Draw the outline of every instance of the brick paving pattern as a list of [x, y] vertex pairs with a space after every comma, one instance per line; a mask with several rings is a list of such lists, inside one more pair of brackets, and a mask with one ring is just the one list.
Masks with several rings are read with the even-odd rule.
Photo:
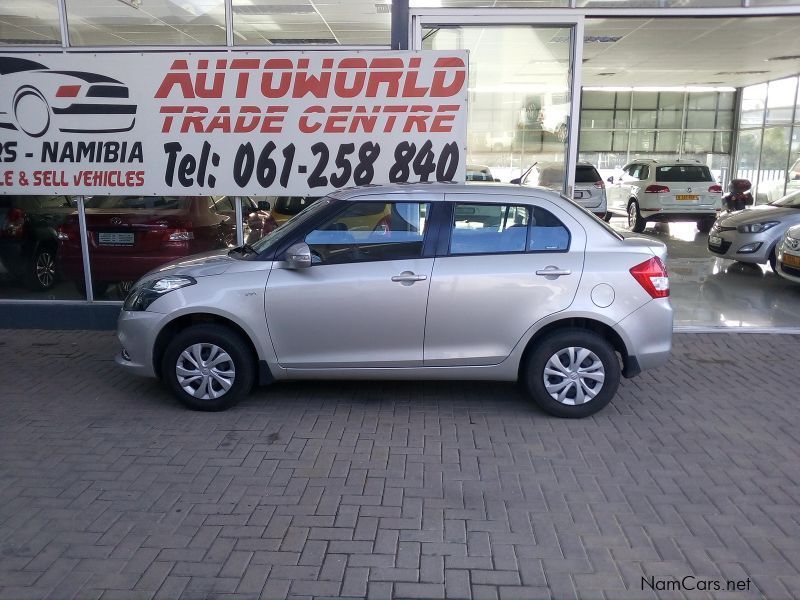
[[[487, 383], [290, 383], [257, 390], [247, 401], [226, 413], [206, 414], [183, 410], [157, 382], [128, 376], [112, 364], [116, 341], [106, 332], [0, 331], [0, 599], [215, 599], [361, 597], [378, 598], [793, 598], [800, 597], [800, 431], [796, 377], [798, 337], [741, 334], [677, 335], [671, 364], [623, 384], [617, 399], [599, 415], [579, 422], [554, 419], [536, 410], [514, 385]], [[750, 589], [741, 592], [651, 591], [641, 578], [664, 583], [687, 575], [718, 582], [750, 580]]]

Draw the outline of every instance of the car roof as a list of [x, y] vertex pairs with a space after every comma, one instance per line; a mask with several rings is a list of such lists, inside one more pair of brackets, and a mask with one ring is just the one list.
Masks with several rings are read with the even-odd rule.
[[443, 183], [431, 182], [433, 183], [405, 183], [389, 185], [369, 185], [343, 189], [330, 193], [329, 197], [340, 200], [350, 200], [367, 199], [372, 196], [386, 194], [471, 194], [480, 195], [487, 203], [502, 202], [504, 197], [511, 196], [534, 198], [549, 198], [560, 202], [561, 197], [558, 193], [546, 188], [487, 182], [479, 184]]

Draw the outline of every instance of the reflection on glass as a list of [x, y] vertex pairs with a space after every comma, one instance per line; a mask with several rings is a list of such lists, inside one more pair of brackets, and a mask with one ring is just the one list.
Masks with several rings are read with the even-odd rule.
[[[196, 253], [232, 247], [236, 240], [235, 211], [219, 197], [110, 196], [89, 198], [85, 201], [87, 232], [92, 278], [92, 286], [95, 299], [123, 299], [132, 283], [149, 271], [171, 261], [183, 258]], [[84, 289], [84, 276], [77, 213], [66, 218], [59, 230], [60, 245], [58, 256], [60, 270], [65, 280], [73, 281], [79, 290]]]
[[60, 26], [57, 0], [39, 0], [34, 11], [29, 0], [1, 0], [0, 5], [0, 45], [8, 44], [23, 45], [59, 45], [61, 41]]
[[[234, 40], [235, 45], [311, 44], [389, 45], [391, 37], [391, 24], [390, 3], [385, 4], [369, 2], [309, 2], [305, 0], [282, 0], [271, 2], [248, 0], [232, 0]], [[386, 6], [386, 11], [377, 7]]]
[[58, 254], [59, 250], [58, 229], [62, 223], [76, 213], [76, 205], [68, 196], [0, 196], [0, 298], [29, 299], [82, 299], [73, 286], [65, 285], [58, 268]]
[[542, 26], [498, 26], [492, 27], [462, 26], [451, 28], [431, 28], [423, 31], [423, 48], [428, 49], [466, 49], [470, 51], [470, 65], [467, 163], [487, 166], [496, 178], [506, 182], [517, 177], [536, 161], [564, 162], [569, 120], [571, 95], [569, 89], [570, 29]]
[[760, 127], [763, 123], [767, 89], [767, 84], [756, 85], [745, 87], [742, 94], [742, 104], [740, 122], [740, 127], [756, 126]]
[[75, 46], [178, 45], [194, 46], [213, 45], [224, 45], [226, 41], [224, 0], [125, 0], [100, 4], [95, 0], [66, 0], [70, 43]]

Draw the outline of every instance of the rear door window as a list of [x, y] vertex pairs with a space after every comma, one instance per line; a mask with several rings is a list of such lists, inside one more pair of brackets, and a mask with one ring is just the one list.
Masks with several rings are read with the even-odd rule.
[[469, 254], [486, 254], [516, 252], [525, 252], [529, 220], [529, 207], [514, 205], [488, 204], [460, 204], [455, 205], [450, 244], [450, 253], [454, 255]]

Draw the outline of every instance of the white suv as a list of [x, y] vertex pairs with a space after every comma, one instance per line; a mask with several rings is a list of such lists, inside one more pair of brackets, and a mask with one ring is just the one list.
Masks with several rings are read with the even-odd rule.
[[611, 185], [606, 187], [609, 213], [627, 215], [630, 229], [637, 233], [643, 232], [648, 222], [695, 221], [699, 230], [705, 233], [711, 229], [722, 206], [722, 188], [715, 180], [708, 167], [697, 161], [680, 160], [660, 161], [649, 159], [638, 159], [626, 165], [621, 176], [608, 178]]

